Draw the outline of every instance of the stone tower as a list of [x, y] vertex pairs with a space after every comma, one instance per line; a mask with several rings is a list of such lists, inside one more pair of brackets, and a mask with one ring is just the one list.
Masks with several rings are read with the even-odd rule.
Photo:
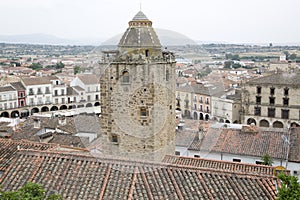
[[142, 159], [159, 161], [167, 154], [174, 154], [175, 150], [175, 61], [173, 53], [163, 50], [159, 40], [152, 26], [152, 22], [140, 10], [129, 23], [129, 26], [123, 35], [118, 45], [118, 50], [114, 51], [104, 51], [102, 67], [103, 71], [100, 80], [101, 104], [101, 126], [103, 133], [105, 133], [110, 144], [106, 146], [108, 154], [119, 156], [125, 156], [130, 159]]

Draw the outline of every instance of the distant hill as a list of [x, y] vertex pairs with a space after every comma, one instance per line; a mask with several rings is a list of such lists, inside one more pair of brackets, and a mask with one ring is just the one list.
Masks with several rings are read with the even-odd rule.
[[104, 41], [104, 39], [92, 38], [88, 38], [74, 39], [74, 40], [62, 38], [53, 35], [47, 34], [38, 33], [36, 34], [32, 34], [12, 35], [0, 35], [0, 42], [7, 43], [14, 43], [31, 44], [35, 44], [56, 45], [96, 45], [96, 46], [100, 44]]
[[[0, 42], [5, 43], [13, 43], [32, 44], [36, 44], [59, 45], [92, 45], [96, 46], [103, 45], [117, 45], [123, 33], [115, 36], [105, 41], [104, 39], [98, 38], [89, 38], [71, 39], [73, 40], [58, 37], [53, 35], [39, 33], [33, 34], [11, 35], [0, 35]], [[165, 46], [188, 45], [186, 44], [196, 45], [197, 43], [193, 40], [184, 35], [174, 31], [163, 29], [155, 29], [156, 33], [157, 33], [159, 38], [162, 45]]]
[[[174, 31], [163, 29], [155, 29], [156, 32], [160, 41], [163, 46], [175, 46], [186, 45], [190, 44], [191, 45], [196, 45], [197, 43], [195, 41], [184, 35]], [[122, 34], [119, 34], [107, 40], [100, 45], [117, 45], [122, 36]]]
[[0, 42], [11, 43], [19, 43], [38, 44], [45, 44], [62, 45], [66, 45], [71, 44], [75, 41], [63, 39], [52, 35], [45, 34], [41, 34], [37, 33], [39, 34], [31, 34], [13, 35], [0, 35]]

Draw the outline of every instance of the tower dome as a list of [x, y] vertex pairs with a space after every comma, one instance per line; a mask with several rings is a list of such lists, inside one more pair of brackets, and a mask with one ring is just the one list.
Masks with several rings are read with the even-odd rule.
[[152, 26], [152, 21], [150, 21], [142, 11], [139, 11], [133, 18], [129, 23], [129, 26], [123, 35], [120, 41], [119, 42], [118, 46], [121, 51], [125, 51], [124, 50], [128, 51], [131, 49], [148, 49], [157, 50], [161, 51], [161, 45], [157, 35], [155, 31]]

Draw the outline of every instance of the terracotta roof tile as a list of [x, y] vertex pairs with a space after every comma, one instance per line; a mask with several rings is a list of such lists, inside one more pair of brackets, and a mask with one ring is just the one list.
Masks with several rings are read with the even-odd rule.
[[266, 84], [283, 85], [300, 85], [300, 78], [299, 74], [295, 73], [291, 73], [281, 72], [283, 73], [279, 73], [273, 74], [248, 81], [247, 83], [252, 84]]
[[2, 177], [0, 181], [3, 190], [15, 190], [22, 186], [29, 181], [42, 184], [45, 188], [48, 196], [52, 191], [56, 191], [66, 199], [242, 199], [276, 199], [276, 193], [275, 182], [278, 178], [267, 175], [255, 175], [248, 173], [227, 172], [222, 170], [162, 163], [138, 162], [104, 158], [99, 158], [83, 155], [78, 155], [56, 152], [45, 152], [30, 150], [20, 150], [16, 156], [14, 162], [5, 173]]
[[15, 82], [13, 83], [9, 83], [18, 91], [25, 91], [26, 89], [21, 82]]
[[99, 84], [99, 80], [100, 81], [98, 77], [96, 75], [92, 74], [80, 74], [79, 76], [78, 74], [78, 78], [86, 85], [97, 84]]
[[199, 158], [188, 157], [178, 156], [168, 155], [164, 157], [163, 162], [179, 165], [191, 166], [203, 168], [217, 169], [230, 172], [245, 172], [253, 174], [263, 174], [273, 176], [275, 171], [275, 167], [262, 165], [250, 164], [240, 163], [225, 161], [207, 159]]
[[[288, 133], [287, 130], [281, 129], [264, 128], [260, 127], [258, 131], [252, 132], [245, 132], [241, 130], [237, 129], [217, 128], [209, 128], [207, 132], [204, 134], [204, 138], [200, 141], [198, 137], [196, 137], [191, 145], [188, 149], [201, 151], [202, 150], [214, 152], [220, 152], [241, 155], [256, 156], [261, 157], [266, 154], [268, 154], [274, 158], [281, 159], [286, 157], [286, 152], [287, 148], [282, 148], [285, 146], [282, 137], [283, 135], [287, 136]], [[295, 136], [291, 135], [291, 140], [296, 140], [295, 143], [300, 142], [299, 132]], [[299, 150], [295, 148], [295, 152], [299, 152]], [[297, 161], [300, 162], [300, 160], [298, 155]], [[294, 137], [298, 134], [298, 138]], [[289, 156], [292, 157], [295, 153]]]
[[23, 149], [45, 150], [51, 149], [57, 146], [57, 145], [54, 144], [40, 143], [26, 141], [20, 140], [22, 141], [18, 141], [7, 139], [1, 139], [0, 137], [0, 171], [5, 171], [11, 162], [18, 149], [18, 148]]
[[12, 91], [16, 91], [16, 89], [9, 85], [10, 86], [1, 86], [0, 88], [0, 92], [5, 92]]
[[51, 80], [55, 80], [59, 79], [55, 76], [47, 76], [43, 77], [23, 77], [22, 79], [23, 83], [27, 86], [32, 85], [36, 85], [51, 84]]

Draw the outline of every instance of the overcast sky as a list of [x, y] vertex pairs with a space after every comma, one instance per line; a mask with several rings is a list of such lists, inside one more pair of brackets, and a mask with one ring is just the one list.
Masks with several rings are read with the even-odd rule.
[[246, 42], [263, 43], [300, 43], [300, 14], [299, 10], [300, 6], [300, 0], [0, 0], [0, 35], [7, 35], [41, 33], [50, 34], [67, 39], [82, 38], [96, 38], [107, 39], [125, 31], [129, 22], [140, 9], [140, 1], [142, 6], [142, 10], [145, 14], [153, 23], [153, 27], [172, 30], [183, 34], [195, 40], [208, 41], [220, 41], [238, 43]]

